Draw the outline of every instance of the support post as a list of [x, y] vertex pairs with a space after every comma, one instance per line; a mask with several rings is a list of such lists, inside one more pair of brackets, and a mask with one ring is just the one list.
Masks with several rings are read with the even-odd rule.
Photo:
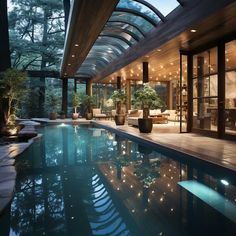
[[121, 89], [121, 77], [119, 76], [117, 76], [117, 90]]
[[67, 108], [68, 92], [68, 78], [62, 78], [63, 85], [62, 88], [62, 112], [63, 110], [66, 116], [67, 114]]
[[143, 83], [148, 83], [149, 81], [149, 71], [148, 64], [150, 63], [146, 62], [143, 62]]
[[77, 80], [78, 79], [74, 78], [74, 91], [76, 94], [77, 90]]
[[87, 79], [89, 80], [86, 80], [86, 94], [90, 96], [92, 96], [92, 86], [91, 79]]

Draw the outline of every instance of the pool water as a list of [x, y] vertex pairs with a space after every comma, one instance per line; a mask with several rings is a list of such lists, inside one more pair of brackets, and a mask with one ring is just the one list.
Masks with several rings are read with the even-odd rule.
[[103, 129], [84, 125], [79, 126], [63, 125], [42, 127], [38, 131], [44, 135], [34, 143], [31, 147], [18, 157], [16, 166], [18, 174], [14, 198], [9, 208], [0, 219], [0, 235], [66, 235], [70, 236], [77, 235], [85, 236], [94, 235], [118, 235], [151, 236], [166, 235], [170, 236], [213, 235], [235, 235], [236, 229], [236, 194], [235, 181], [232, 177], [209, 173], [193, 163], [184, 161], [178, 153], [170, 157], [160, 151], [133, 141]]

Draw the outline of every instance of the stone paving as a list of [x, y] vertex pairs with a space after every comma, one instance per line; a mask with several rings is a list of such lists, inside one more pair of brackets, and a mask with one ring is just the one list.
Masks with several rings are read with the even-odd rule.
[[[33, 141], [33, 139], [32, 139], [27, 142], [20, 143], [16, 143], [8, 144], [0, 146], [0, 214], [10, 202], [13, 196], [15, 186], [16, 176], [17, 175], [14, 164], [15, 164], [15, 158], [31, 145]], [[23, 121], [19, 123], [25, 126], [21, 131], [21, 136], [27, 136], [27, 141], [28, 139], [29, 138], [34, 137], [38, 134], [37, 133], [34, 127], [41, 124], [39, 123], [28, 121]]]

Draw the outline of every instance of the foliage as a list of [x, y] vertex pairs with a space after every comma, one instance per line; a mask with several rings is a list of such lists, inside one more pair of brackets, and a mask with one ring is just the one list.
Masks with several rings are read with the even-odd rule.
[[75, 113], [77, 113], [77, 109], [80, 105], [81, 104], [80, 99], [81, 101], [79, 94], [75, 92], [74, 92], [72, 96], [72, 105], [74, 108]]
[[59, 68], [59, 64], [64, 42], [65, 27], [64, 26], [64, 13], [62, 1], [52, 0], [39, 0], [41, 1], [33, 0], [11, 0], [11, 6], [9, 13], [9, 26], [10, 44], [12, 63], [13, 67], [18, 68], [35, 70], [47, 68], [47, 69], [55, 69]]
[[95, 102], [95, 98], [94, 96], [84, 95], [82, 98], [82, 102], [84, 106], [85, 106], [88, 113], [89, 113], [93, 112], [91, 111], [92, 107], [93, 107], [97, 104]]
[[112, 99], [110, 98], [108, 99], [104, 102], [104, 108], [102, 108], [106, 111], [110, 111], [114, 108], [114, 104]]
[[160, 98], [156, 92], [150, 85], [146, 84], [141, 88], [139, 89], [134, 93], [134, 103], [135, 107], [141, 107], [142, 109], [147, 108], [149, 109], [160, 108], [164, 105], [163, 102]]
[[56, 94], [53, 92], [49, 92], [46, 97], [46, 102], [51, 112], [56, 112], [56, 110], [57, 110], [60, 103], [60, 97]]
[[27, 79], [27, 73], [20, 71], [16, 69], [12, 68], [8, 69], [0, 75], [1, 79], [0, 80], [0, 102], [3, 103], [7, 101], [6, 111], [5, 112], [6, 119], [6, 123], [7, 125], [10, 121], [10, 115], [15, 113], [19, 104], [20, 100], [27, 91], [25, 84], [25, 83]]
[[123, 90], [116, 90], [112, 93], [111, 98], [112, 99], [114, 103], [121, 102], [123, 104], [126, 102], [127, 96]]

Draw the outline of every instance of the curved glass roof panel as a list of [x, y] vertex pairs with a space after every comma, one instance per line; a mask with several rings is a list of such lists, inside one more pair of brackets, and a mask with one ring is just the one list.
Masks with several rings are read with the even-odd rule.
[[143, 14], [150, 17], [151, 18], [157, 23], [161, 20], [160, 19], [156, 13], [154, 12], [149, 8], [143, 4], [139, 2], [137, 2], [133, 0], [120, 0], [120, 1], [117, 6], [119, 8], [123, 8], [130, 9], [138, 11]]
[[130, 35], [129, 32], [122, 31], [121, 29], [115, 28], [114, 27], [112, 28], [108, 27], [110, 28], [104, 28], [104, 29], [101, 35], [110, 35], [117, 36], [119, 38], [121, 37], [125, 39], [126, 40], [128, 40], [131, 44], [135, 44], [138, 40], [137, 41], [134, 37], [136, 36], [132, 37], [132, 34], [131, 36], [132, 32], [131, 33]]
[[144, 0], [149, 3], [159, 10], [163, 15], [164, 16], [166, 16], [171, 12], [177, 7], [180, 5], [178, 1], [176, 0], [164, 0], [166, 1], [160, 0]]
[[99, 42], [95, 42], [94, 47], [95, 45], [98, 46], [102, 46], [107, 47], [105, 48], [109, 50], [109, 48], [107, 48], [111, 46], [114, 47], [121, 53], [122, 53], [126, 50], [116, 42], [111, 42], [105, 39], [106, 40], [100, 40]]
[[140, 39], [144, 38], [144, 36], [141, 30], [132, 25], [122, 22], [107, 22], [106, 26], [109, 27], [115, 27], [125, 30], [127, 30], [133, 33]]
[[112, 15], [110, 19], [110, 20], [115, 21], [119, 21], [126, 20], [128, 22], [133, 23], [139, 27], [146, 33], [153, 29], [155, 27], [151, 23], [140, 16], [137, 16], [133, 14], [127, 12], [123, 12], [115, 11]]
[[122, 54], [122, 51], [121, 51], [116, 47], [112, 45], [101, 45], [95, 44], [93, 47], [93, 49], [97, 51], [98, 52], [106, 52], [116, 54], [114, 55], [118, 56]]
[[111, 37], [106, 35], [101, 35], [97, 38], [99, 39], [95, 42], [99, 42], [99, 40], [104, 38], [105, 39], [106, 39], [111, 42], [115, 42], [119, 44], [121, 46], [126, 50], [131, 46], [122, 40], [118, 38]]

